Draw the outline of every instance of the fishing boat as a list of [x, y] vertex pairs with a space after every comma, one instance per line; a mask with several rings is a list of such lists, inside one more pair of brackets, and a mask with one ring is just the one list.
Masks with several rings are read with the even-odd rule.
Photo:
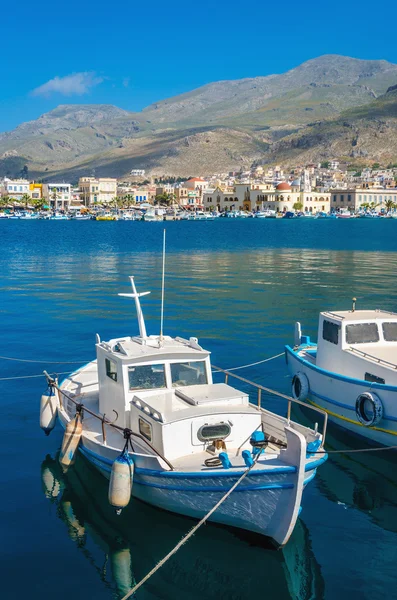
[[[200, 520], [219, 502], [219, 508], [209, 517], [212, 521], [269, 537], [279, 548], [287, 543], [300, 513], [304, 488], [315, 476], [316, 470], [327, 458], [323, 445], [325, 429], [321, 435], [316, 424], [313, 428], [302, 426], [290, 419], [292, 399], [288, 399], [288, 414], [284, 418], [261, 407], [261, 386], [251, 383], [258, 395], [257, 403], [250, 401], [249, 393], [233, 387], [227, 381], [234, 375], [211, 365], [210, 352], [204, 349], [195, 337], [185, 338], [164, 336], [162, 324], [159, 335], [148, 335], [139, 299], [146, 294], [138, 293], [131, 276], [132, 293], [119, 294], [135, 300], [139, 334], [102, 341], [98, 334], [96, 340], [96, 359], [71, 374], [59, 386], [48, 376], [51, 392], [41, 398], [41, 426], [47, 433], [54, 426], [56, 413], [66, 432], [59, 458], [65, 470], [73, 463], [77, 448], [110, 482], [109, 499], [118, 512], [127, 505], [132, 495], [159, 508]], [[225, 382], [213, 383], [213, 369], [225, 375]], [[223, 502], [223, 497], [236, 484], [233, 500]], [[313, 408], [326, 421], [327, 415], [322, 409]]]
[[146, 211], [143, 216], [143, 220], [149, 222], [159, 222], [164, 220], [164, 213], [162, 209], [157, 209], [151, 208]]
[[117, 215], [107, 211], [99, 214], [97, 214], [96, 219], [98, 221], [114, 221], [118, 219]]
[[340, 211], [336, 213], [336, 218], [344, 219], [351, 218], [352, 218], [356, 215], [354, 215], [347, 209], [341, 209]]
[[313, 344], [309, 336], [301, 335], [301, 324], [296, 322], [294, 346], [286, 346], [286, 357], [289, 371], [292, 376], [292, 394], [295, 398], [326, 410], [331, 420], [343, 427], [376, 443], [387, 446], [397, 445], [397, 314], [382, 310], [356, 310], [354, 298], [351, 311], [327, 311], [319, 313], [318, 342]]

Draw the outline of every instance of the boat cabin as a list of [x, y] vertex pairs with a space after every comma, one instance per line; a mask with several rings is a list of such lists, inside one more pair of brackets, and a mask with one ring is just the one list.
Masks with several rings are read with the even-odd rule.
[[317, 367], [351, 377], [372, 382], [394, 385], [397, 385], [397, 314], [380, 310], [355, 310], [353, 311], [325, 312], [320, 313], [319, 321], [317, 350], [313, 350]]
[[118, 425], [140, 433], [158, 451], [170, 459], [180, 456], [182, 447], [185, 455], [203, 452], [216, 441], [239, 446], [242, 440], [248, 439], [261, 423], [261, 415], [249, 402], [248, 395], [224, 383], [213, 384], [209, 353], [200, 346], [196, 338], [184, 339], [165, 336], [160, 340], [159, 336], [148, 336], [117, 339], [97, 343], [97, 363], [99, 387], [99, 411], [110, 419], [116, 411]]

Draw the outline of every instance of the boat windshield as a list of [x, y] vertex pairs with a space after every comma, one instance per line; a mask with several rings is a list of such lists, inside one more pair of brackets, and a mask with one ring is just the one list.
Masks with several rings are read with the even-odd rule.
[[360, 324], [354, 324], [346, 326], [346, 342], [350, 344], [367, 343], [379, 342], [379, 334], [378, 327], [376, 323], [362, 323]]
[[165, 372], [165, 368], [164, 364], [158, 364], [154, 365], [150, 365], [131, 367], [128, 369], [129, 383], [129, 390], [140, 390], [147, 389], [164, 388], [166, 387]]
[[190, 362], [171, 364], [171, 368], [172, 386], [175, 387], [187, 386], [199, 384], [206, 384], [208, 383], [205, 365], [205, 361], [197, 361], [193, 362]]

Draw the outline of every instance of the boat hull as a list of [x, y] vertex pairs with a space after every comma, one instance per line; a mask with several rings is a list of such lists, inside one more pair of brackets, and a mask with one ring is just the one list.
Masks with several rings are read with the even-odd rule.
[[[289, 429], [287, 436], [290, 452], [295, 464], [282, 463], [278, 465], [253, 470], [246, 476], [232, 494], [215, 512], [209, 520], [224, 525], [256, 533], [270, 538], [277, 547], [284, 547], [292, 533], [301, 509], [302, 494], [305, 487], [315, 476], [317, 468], [326, 461], [328, 455], [324, 454], [314, 457], [306, 458], [306, 444], [301, 434]], [[135, 464], [132, 493], [134, 497], [158, 508], [196, 519], [202, 519], [238, 480], [245, 471], [240, 468], [216, 469], [212, 472], [204, 471], [181, 472], [147, 468], [158, 460], [155, 456], [130, 453]], [[79, 450], [104, 477], [110, 479], [111, 468], [114, 461], [120, 453], [118, 449], [105, 446], [82, 433]], [[61, 424], [65, 428], [67, 421], [63, 411], [58, 409]]]
[[[293, 529], [300, 511], [301, 492], [298, 491], [299, 505], [296, 516], [290, 508], [297, 496], [298, 476], [296, 468], [291, 466], [272, 474], [268, 473], [248, 475], [233, 493], [231, 498], [225, 501], [209, 520], [221, 524], [253, 532], [268, 537], [279, 547], [286, 544]], [[242, 472], [227, 476], [202, 476], [202, 473], [156, 472], [145, 469], [135, 468], [133, 486], [133, 497], [164, 510], [197, 519], [203, 518], [215, 505], [241, 476]], [[113, 461], [95, 453], [82, 444], [80, 451], [101, 474], [109, 479]], [[304, 475], [302, 490], [315, 476], [317, 467], [327, 459], [321, 457]]]
[[[319, 368], [299, 356], [298, 352], [287, 346], [286, 351], [286, 358], [289, 371], [292, 377], [299, 372], [305, 374], [309, 382], [309, 390], [307, 402], [312, 405], [323, 409], [328, 413], [330, 420], [362, 437], [382, 445], [389, 446], [397, 445], [397, 387], [378, 384], [339, 375]], [[384, 409], [384, 414], [379, 424], [372, 426], [362, 425], [357, 418], [356, 409], [356, 399], [365, 392], [372, 392], [377, 394], [381, 401]]]

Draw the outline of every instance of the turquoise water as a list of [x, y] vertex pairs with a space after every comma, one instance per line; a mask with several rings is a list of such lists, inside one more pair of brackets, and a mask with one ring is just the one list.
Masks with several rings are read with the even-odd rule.
[[[294, 321], [301, 320], [304, 332], [315, 337], [319, 310], [349, 308], [355, 295], [358, 307], [397, 309], [397, 262], [396, 221], [350, 220], [257, 220], [167, 223], [167, 257], [165, 334], [197, 337], [212, 353], [213, 364], [228, 368], [276, 355], [292, 340]], [[139, 579], [190, 529], [192, 522], [134, 501], [118, 519], [107, 506], [107, 484], [82, 458], [65, 478], [59, 471], [55, 459], [62, 439], [59, 427], [47, 439], [38, 427], [39, 398], [45, 387], [42, 378], [1, 381], [2, 418], [0, 422], [2, 477], [0, 481], [2, 597], [7, 599], [88, 597], [98, 599], [117, 598]], [[280, 553], [255, 544], [231, 531], [211, 525], [205, 526], [136, 596], [141, 599], [242, 599], [273, 594], [276, 598], [395, 598], [397, 547], [397, 457], [388, 453], [332, 456], [306, 491], [300, 520], [288, 546]], [[135, 275], [138, 288], [153, 293], [142, 301], [149, 334], [159, 331], [162, 224], [133, 222], [52, 222], [0, 221], [1, 355], [44, 362], [28, 363], [0, 360], [0, 378], [40, 374], [43, 368], [55, 369], [47, 361], [77, 361], [76, 365], [56, 365], [58, 372], [68, 371], [93, 358], [96, 331], [104, 338], [137, 333], [135, 311], [129, 300], [117, 297], [118, 292], [128, 291], [128, 275]], [[289, 383], [283, 358], [239, 373], [288, 394]], [[341, 430], [330, 426], [328, 448], [360, 447], [364, 444]], [[278, 399], [264, 397], [267, 408], [283, 413], [286, 407]]]

